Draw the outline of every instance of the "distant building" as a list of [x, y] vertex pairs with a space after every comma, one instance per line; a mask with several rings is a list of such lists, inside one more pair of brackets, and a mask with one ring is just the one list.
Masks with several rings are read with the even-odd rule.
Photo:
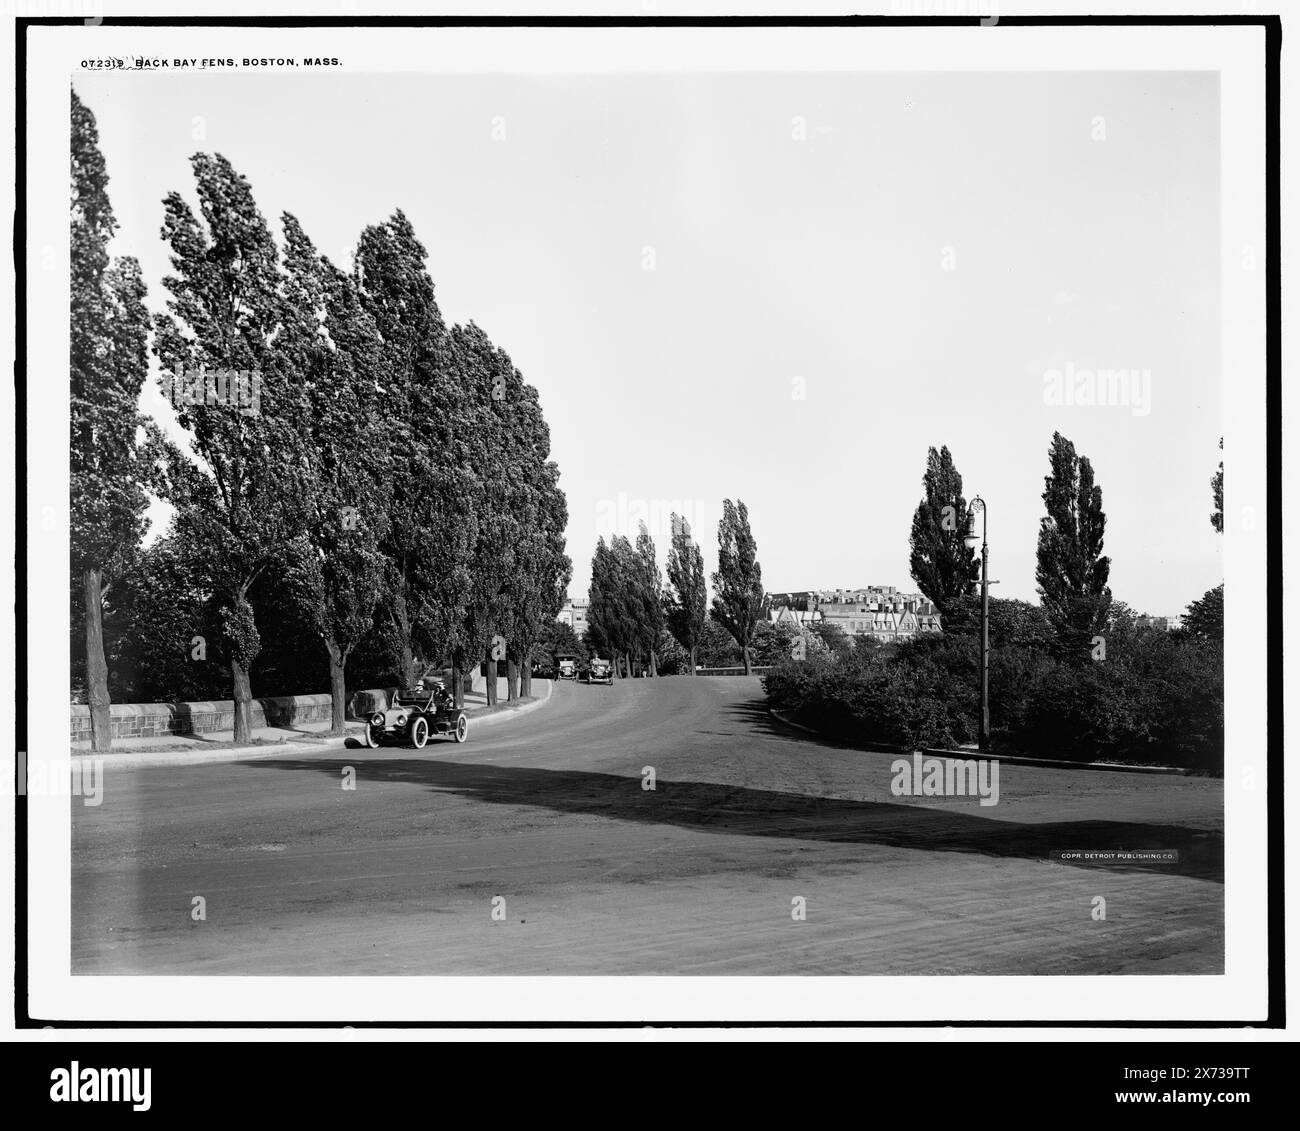
[[558, 622], [569, 624], [577, 637], [582, 638], [588, 627], [588, 614], [590, 602], [588, 598], [569, 598], [561, 609], [556, 618]]
[[819, 611], [798, 608], [787, 605], [781, 605], [769, 610], [769, 620], [774, 624], [789, 624], [801, 628], [805, 628], [822, 619]]
[[[922, 595], [901, 593], [895, 586], [870, 586], [857, 589], [818, 590], [768, 596], [774, 606], [768, 614], [773, 623], [789, 623], [803, 628], [817, 622], [836, 625], [846, 636], [871, 638], [886, 643], [909, 639], [918, 635], [941, 632], [940, 616], [932, 603]], [[776, 602], [804, 597], [807, 606], [802, 609], [792, 603]]]
[[1134, 623], [1138, 628], [1151, 628], [1163, 631], [1172, 631], [1183, 628], [1183, 619], [1182, 615], [1164, 616], [1157, 616], [1141, 615], [1136, 617]]
[[791, 592], [771, 593], [766, 595], [772, 609], [787, 607], [795, 611], [809, 611], [815, 608], [818, 594], [814, 591], [789, 591]]

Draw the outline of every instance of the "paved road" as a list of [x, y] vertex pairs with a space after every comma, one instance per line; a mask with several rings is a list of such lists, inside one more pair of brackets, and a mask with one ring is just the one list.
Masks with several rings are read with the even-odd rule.
[[[999, 805], [981, 808], [975, 798], [895, 798], [890, 792], [890, 756], [836, 748], [775, 724], [765, 713], [757, 678], [679, 678], [618, 682], [614, 687], [561, 685], [546, 708], [453, 744], [407, 749], [300, 751], [256, 762], [109, 771], [102, 807], [74, 804], [73, 963], [74, 972], [242, 974], [844, 974], [1222, 973], [1223, 966], [1222, 787], [1207, 779], [1001, 766]], [[1048, 862], [1052, 848], [1178, 848], [1180, 863], [1130, 868]], [[207, 902], [204, 922], [190, 917], [195, 895]], [[1097, 895], [1107, 900], [1104, 922], [1091, 917]], [[355, 767], [355, 790], [343, 789], [343, 767]], [[656, 789], [643, 789], [645, 767], [654, 767]], [[504, 918], [493, 919], [494, 897], [504, 898]], [[795, 899], [803, 899], [807, 918], [794, 919]]]

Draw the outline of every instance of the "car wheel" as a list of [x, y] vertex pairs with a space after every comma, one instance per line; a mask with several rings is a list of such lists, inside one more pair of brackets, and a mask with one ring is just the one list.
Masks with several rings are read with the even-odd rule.
[[467, 717], [463, 712], [458, 714], [452, 733], [455, 742], [462, 743], [466, 741], [467, 735]]
[[415, 719], [411, 725], [410, 735], [412, 748], [423, 749], [427, 742], [429, 733], [427, 720], [422, 716]]
[[373, 724], [367, 722], [363, 729], [361, 739], [362, 745], [368, 748], [374, 748], [378, 747], [379, 743], [377, 736], [376, 729]]

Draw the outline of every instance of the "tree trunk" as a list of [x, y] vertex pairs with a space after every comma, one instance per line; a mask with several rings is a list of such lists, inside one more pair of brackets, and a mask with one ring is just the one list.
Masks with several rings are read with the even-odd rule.
[[464, 673], [461, 664], [461, 654], [458, 649], [454, 657], [451, 668], [452, 682], [452, 692], [454, 705], [458, 710], [464, 708]]
[[655, 650], [652, 648], [649, 653], [649, 663], [648, 676], [651, 678], [657, 678], [658, 674], [657, 669], [657, 659]]
[[232, 673], [234, 718], [233, 723], [233, 741], [235, 745], [248, 744], [252, 741], [251, 728], [251, 686], [249, 670], [232, 658], [230, 664]]
[[516, 658], [507, 657], [507, 703], [519, 699], [520, 666]]
[[92, 735], [92, 748], [96, 753], [111, 750], [112, 738], [110, 697], [108, 687], [108, 672], [103, 643], [101, 573], [93, 568], [85, 571], [83, 577], [85, 616], [85, 637], [87, 700], [90, 708]]
[[529, 698], [532, 694], [532, 688], [531, 683], [532, 679], [531, 662], [526, 662], [521, 665], [520, 674], [520, 698]]
[[752, 664], [750, 648], [747, 644], [742, 649], [745, 673], [747, 676], [752, 674]]
[[339, 736], [345, 734], [346, 696], [346, 684], [345, 677], [346, 655], [335, 642], [327, 640], [326, 645], [329, 656], [331, 702], [331, 723], [330, 736]]
[[497, 668], [496, 661], [491, 658], [490, 648], [485, 658], [485, 668], [486, 674], [485, 679], [486, 701], [488, 706], [495, 706], [497, 702]]
[[696, 671], [698, 646], [692, 646], [689, 651], [690, 675], [694, 677], [697, 673]]
[[398, 590], [394, 595], [393, 611], [399, 634], [399, 667], [398, 680], [400, 688], [404, 690], [412, 686], [414, 679], [414, 658], [411, 640], [411, 629], [403, 584], [403, 588]]

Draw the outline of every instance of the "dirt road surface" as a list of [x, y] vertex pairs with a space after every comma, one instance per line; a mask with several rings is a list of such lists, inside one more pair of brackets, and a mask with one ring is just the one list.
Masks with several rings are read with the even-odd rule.
[[[999, 804], [981, 808], [977, 798], [895, 797], [890, 791], [892, 757], [827, 745], [769, 719], [757, 679], [676, 677], [593, 686], [561, 684], [545, 709], [474, 735], [466, 744], [432, 743], [428, 749], [301, 751], [253, 762], [107, 771], [103, 805], [86, 808], [73, 798], [73, 973], [250, 974], [1206, 974], [1223, 972], [1222, 782], [1210, 779], [1001, 765]], [[1179, 862], [1136, 866], [1051, 863], [1052, 850], [1176, 848]], [[206, 920], [191, 918], [193, 897], [205, 900]], [[1106, 919], [1093, 918], [1096, 896], [1105, 898]], [[343, 789], [348, 766], [355, 768], [355, 789]]]

